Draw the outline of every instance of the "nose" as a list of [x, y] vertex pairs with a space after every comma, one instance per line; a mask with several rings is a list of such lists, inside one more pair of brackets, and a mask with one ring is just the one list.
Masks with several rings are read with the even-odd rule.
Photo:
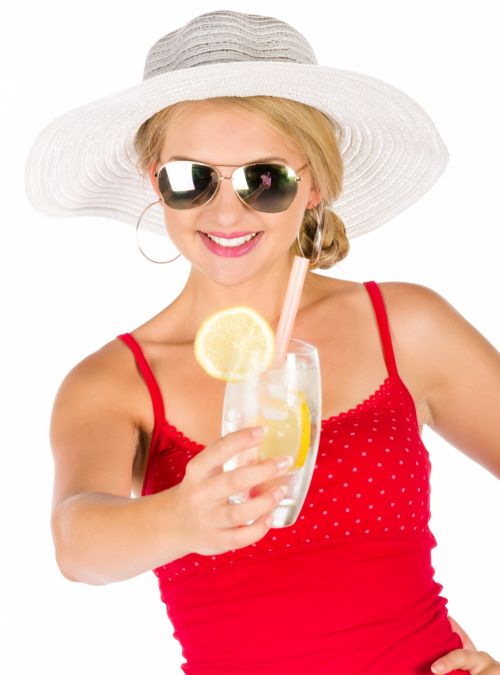
[[220, 179], [219, 179], [216, 193], [211, 202], [210, 205], [219, 210], [219, 221], [222, 222], [225, 212], [229, 217], [232, 211], [234, 214], [241, 213], [242, 207], [245, 211], [249, 210], [252, 211], [252, 209], [240, 199], [233, 186], [231, 178], [231, 175], [221, 175]]

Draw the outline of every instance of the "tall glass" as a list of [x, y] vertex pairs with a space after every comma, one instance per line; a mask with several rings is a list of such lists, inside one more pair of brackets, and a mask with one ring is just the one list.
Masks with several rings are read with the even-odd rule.
[[222, 413], [222, 435], [250, 426], [261, 425], [265, 428], [265, 435], [258, 445], [238, 453], [223, 465], [224, 472], [270, 458], [288, 455], [293, 456], [295, 461], [286, 474], [229, 497], [230, 503], [241, 503], [276, 485], [286, 484], [289, 490], [273, 511], [271, 527], [277, 528], [289, 526], [295, 523], [301, 510], [309, 488], [317, 456], [321, 427], [321, 380], [318, 350], [313, 344], [291, 338], [285, 358], [278, 364], [274, 361], [264, 370], [258, 364], [269, 362], [261, 357], [255, 359], [249, 376], [238, 382], [227, 382]]

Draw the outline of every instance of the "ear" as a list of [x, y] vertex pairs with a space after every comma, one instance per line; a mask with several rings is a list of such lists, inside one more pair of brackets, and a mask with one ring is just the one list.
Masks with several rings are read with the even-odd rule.
[[316, 208], [320, 203], [321, 201], [321, 195], [319, 198], [315, 198], [314, 200], [311, 199], [306, 208], [309, 210], [312, 209]]
[[158, 197], [160, 198], [160, 192], [158, 186], [158, 179], [156, 175], [155, 177], [156, 165], [157, 167], [157, 162], [153, 162], [149, 169], [149, 175], [153, 188], [155, 191]]
[[318, 205], [321, 201], [322, 197], [321, 193], [318, 188], [312, 187], [311, 187], [309, 195], [309, 200], [306, 208], [308, 209], [312, 209], [318, 206]]

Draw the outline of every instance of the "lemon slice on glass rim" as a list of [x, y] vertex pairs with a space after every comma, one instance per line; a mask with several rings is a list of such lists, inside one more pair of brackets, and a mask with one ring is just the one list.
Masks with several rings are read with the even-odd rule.
[[[228, 382], [237, 382], [268, 368], [273, 360], [275, 349], [275, 337], [273, 329], [263, 316], [250, 307], [239, 305], [220, 310], [207, 317], [202, 323], [196, 334], [194, 345], [194, 355], [199, 364], [210, 376]], [[263, 406], [263, 414], [255, 424], [262, 424], [266, 429], [265, 436], [259, 446], [259, 455], [263, 459], [287, 455], [293, 456], [295, 461], [290, 470], [294, 470], [303, 466], [309, 450], [311, 429], [311, 416], [306, 397], [303, 392], [296, 390], [293, 403], [274, 397], [268, 399]]]
[[257, 371], [264, 370], [271, 364], [275, 347], [275, 338], [273, 329], [263, 316], [248, 306], [234, 306], [213, 313], [203, 321], [196, 335], [194, 345], [195, 358], [203, 369], [213, 377], [230, 382], [236, 382]]

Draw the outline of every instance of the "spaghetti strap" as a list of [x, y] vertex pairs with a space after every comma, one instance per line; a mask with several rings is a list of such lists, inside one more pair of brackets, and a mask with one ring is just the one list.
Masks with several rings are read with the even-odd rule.
[[139, 370], [148, 388], [152, 400], [154, 415], [154, 422], [153, 437], [159, 428], [164, 419], [164, 407], [163, 400], [160, 389], [151, 369], [138, 342], [129, 332], [116, 336], [120, 339], [132, 350]]
[[399, 374], [397, 370], [386, 309], [382, 294], [378, 285], [375, 281], [367, 281], [363, 283], [368, 292], [374, 308], [375, 313], [382, 344], [384, 358], [388, 373], [391, 378], [399, 378]]

